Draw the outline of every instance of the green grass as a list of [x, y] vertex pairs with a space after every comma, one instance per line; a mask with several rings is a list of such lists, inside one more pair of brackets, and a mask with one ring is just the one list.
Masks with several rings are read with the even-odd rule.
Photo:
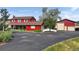
[[43, 32], [40, 30], [36, 30], [33, 32]]
[[22, 29], [15, 30], [17, 29], [11, 29], [12, 32], [26, 32], [26, 30], [20, 30]]
[[[28, 32], [28, 31], [21, 29], [11, 29], [12, 32]], [[29, 31], [32, 32], [43, 32], [40, 30], [35, 30], [33, 31]]]
[[79, 37], [75, 37], [77, 38], [74, 38], [61, 42], [55, 44], [44, 49], [44, 51], [79, 51]]
[[10, 31], [3, 31], [5, 32], [0, 32], [0, 42], [5, 42], [10, 41], [12, 36], [12, 32]]

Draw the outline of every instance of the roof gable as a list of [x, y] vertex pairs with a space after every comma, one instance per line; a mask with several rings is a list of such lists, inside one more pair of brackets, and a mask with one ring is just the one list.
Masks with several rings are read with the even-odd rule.
[[26, 22], [24, 23], [9, 23], [12, 25], [43, 25], [43, 22]]
[[76, 23], [76, 22], [68, 19], [64, 19], [57, 22], [58, 23], [63, 23], [64, 21], [68, 21]]
[[20, 20], [23, 19], [28, 20], [33, 18], [36, 19], [32, 16], [23, 16], [19, 17], [14, 17], [11, 19], [16, 19]]

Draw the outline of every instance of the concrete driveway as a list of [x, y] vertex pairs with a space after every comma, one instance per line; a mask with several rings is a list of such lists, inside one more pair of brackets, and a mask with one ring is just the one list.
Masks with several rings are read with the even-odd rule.
[[30, 33], [20, 32], [17, 32], [13, 33], [14, 38], [13, 36], [12, 40], [13, 41], [11, 41], [5, 45], [0, 47], [0, 51], [40, 51], [45, 48], [51, 45], [64, 40], [74, 37], [78, 37], [79, 36], [79, 32], [59, 32], [55, 33], [51, 32], [41, 33]]

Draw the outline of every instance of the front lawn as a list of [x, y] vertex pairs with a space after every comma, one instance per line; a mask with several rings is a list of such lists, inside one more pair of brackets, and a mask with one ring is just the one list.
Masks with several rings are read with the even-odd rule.
[[12, 32], [26, 32], [26, 30], [18, 29], [11, 29]]
[[75, 37], [77, 38], [74, 38], [61, 42], [55, 44], [44, 49], [44, 51], [79, 51], [79, 37]]

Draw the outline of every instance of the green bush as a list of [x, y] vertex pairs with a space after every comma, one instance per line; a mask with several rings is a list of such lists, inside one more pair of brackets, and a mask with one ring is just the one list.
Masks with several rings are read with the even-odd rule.
[[36, 30], [33, 32], [41, 32], [41, 30]]
[[26, 32], [26, 30], [18, 29], [11, 29], [12, 32]]
[[[0, 30], [3, 30], [3, 24], [0, 24]], [[5, 25], [4, 28], [6, 31], [8, 29], [8, 25]]]
[[6, 28], [5, 31], [11, 31], [11, 28]]
[[12, 36], [12, 32], [6, 31], [4, 32], [0, 32], [0, 42], [6, 42], [10, 40]]

